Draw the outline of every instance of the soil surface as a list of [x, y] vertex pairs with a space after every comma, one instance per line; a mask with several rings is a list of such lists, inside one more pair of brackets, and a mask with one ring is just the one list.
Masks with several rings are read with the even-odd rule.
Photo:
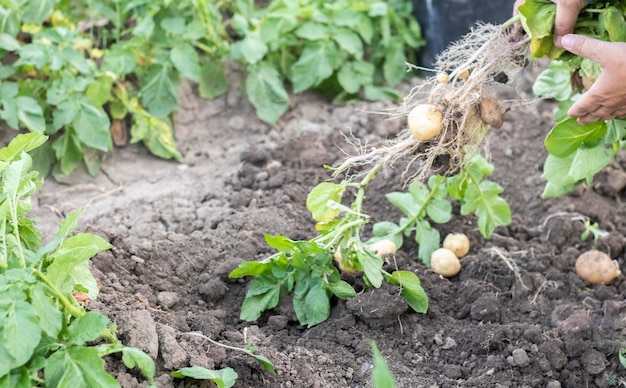
[[[464, 232], [473, 244], [458, 276], [447, 280], [433, 273], [417, 259], [417, 245], [408, 240], [395, 257], [398, 268], [417, 272], [431, 302], [427, 314], [411, 312], [392, 286], [366, 290], [350, 302], [334, 300], [330, 320], [308, 329], [298, 325], [289, 299], [254, 322], [243, 322], [237, 317], [250, 279], [232, 280], [227, 276], [242, 260], [262, 259], [273, 253], [264, 242], [263, 233], [285, 235], [298, 240], [315, 236], [314, 223], [304, 205], [309, 189], [330, 176], [321, 166], [342, 160], [346, 132], [374, 144], [401, 131], [404, 123], [366, 112], [386, 110], [389, 103], [361, 103], [339, 108], [313, 93], [293, 96], [291, 108], [275, 127], [260, 122], [244, 95], [240, 74], [231, 74], [236, 86], [226, 95], [210, 102], [201, 99], [189, 84], [181, 89], [182, 106], [175, 114], [177, 140], [185, 160], [181, 163], [159, 160], [137, 145], [117, 148], [95, 179], [78, 173], [59, 182], [49, 178], [37, 198], [33, 216], [50, 237], [65, 213], [84, 206], [79, 229], [105, 236], [115, 247], [95, 257], [92, 264], [101, 286], [101, 296], [88, 307], [108, 315], [117, 325], [124, 344], [141, 348], [156, 360], [158, 387], [188, 387], [201, 385], [197, 381], [172, 379], [169, 372], [192, 364], [212, 369], [231, 367], [240, 375], [235, 387], [371, 387], [372, 361], [369, 343], [374, 340], [389, 364], [399, 387], [604, 387], [624, 384], [626, 373], [617, 359], [626, 331], [626, 283], [621, 278], [608, 285], [592, 286], [581, 281], [574, 272], [576, 256], [592, 247], [592, 240], [582, 241], [583, 222], [578, 219], [583, 214], [611, 234], [597, 244], [623, 267], [626, 224], [624, 213], [625, 160], [620, 158], [597, 177], [595, 184], [558, 199], [542, 200], [542, 167], [546, 154], [542, 141], [552, 124], [553, 102], [541, 101], [509, 112], [504, 127], [489, 134], [490, 153], [495, 172], [491, 179], [502, 185], [514, 218], [511, 226], [498, 228], [489, 242], [480, 237], [474, 217], [461, 217], [457, 207], [452, 222], [437, 227], [441, 233]], [[367, 192], [367, 209], [374, 222], [399, 219], [400, 213], [389, 204], [383, 194], [403, 189], [400, 167], [376, 178]], [[242, 347], [249, 344], [275, 364], [276, 374], [265, 372], [260, 364], [245, 354], [216, 346], [193, 333], [199, 333], [221, 343]], [[140, 374], [126, 369], [118, 359], [110, 358], [107, 366], [125, 388], [147, 386]], [[536, 72], [530, 70], [520, 92], [525, 94]]]

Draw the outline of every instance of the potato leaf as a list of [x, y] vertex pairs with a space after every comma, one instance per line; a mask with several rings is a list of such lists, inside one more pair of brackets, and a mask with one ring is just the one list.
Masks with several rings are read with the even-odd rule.
[[422, 287], [419, 279], [413, 272], [407, 271], [394, 271], [391, 275], [386, 278], [389, 283], [400, 285], [401, 289], [400, 295], [402, 296], [413, 310], [419, 313], [425, 313], [428, 309], [428, 299], [425, 291]]
[[258, 117], [267, 122], [273, 124], [285, 113], [289, 105], [289, 97], [284, 87], [280, 74], [270, 64], [262, 62], [259, 66], [251, 69], [246, 80], [246, 91], [249, 99], [256, 109]]
[[373, 383], [373, 387], [378, 388], [395, 388], [396, 386], [394, 378], [376, 344], [372, 341], [370, 344], [372, 352], [373, 367], [372, 374]]
[[119, 387], [119, 385], [111, 375], [107, 374], [104, 368], [105, 364], [104, 360], [100, 358], [96, 349], [92, 347], [77, 346], [77, 347], [60, 348], [45, 361], [44, 372], [46, 379], [46, 385], [59, 387], [70, 386], [113, 388]]
[[298, 60], [291, 68], [291, 80], [293, 83], [293, 91], [296, 93], [318, 86], [332, 75], [335, 69], [338, 68], [341, 62], [341, 53], [334, 41], [326, 40], [328, 41], [314, 41], [306, 44], [304, 49]]
[[130, 347], [124, 347], [122, 350], [122, 358], [124, 365], [129, 368], [133, 368], [138, 367], [141, 371], [144, 376], [150, 381], [148, 382], [154, 383], [155, 364], [151, 357], [142, 351], [136, 348]]
[[171, 373], [171, 376], [177, 378], [183, 378], [187, 377], [199, 380], [209, 380], [216, 384], [218, 388], [229, 388], [233, 387], [238, 377], [237, 373], [231, 368], [226, 368], [219, 370], [211, 370], [198, 366], [189, 367], [180, 369]]
[[308, 195], [306, 202], [307, 209], [311, 212], [313, 219], [318, 222], [330, 222], [340, 214], [340, 210], [335, 207], [328, 207], [329, 202], [341, 203], [343, 192], [343, 186], [329, 182], [322, 182], [314, 187]]
[[548, 134], [545, 140], [545, 145], [549, 153], [558, 157], [564, 157], [574, 152], [580, 147], [585, 144], [593, 143], [604, 138], [607, 130], [607, 125], [604, 121], [600, 121], [585, 125], [578, 124], [575, 118], [568, 118], [555, 126]]

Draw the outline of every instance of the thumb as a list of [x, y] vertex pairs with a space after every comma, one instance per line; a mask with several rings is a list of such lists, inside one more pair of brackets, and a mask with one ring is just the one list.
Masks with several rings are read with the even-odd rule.
[[562, 37], [561, 44], [565, 49], [572, 53], [595, 61], [600, 63], [602, 58], [608, 51], [606, 46], [607, 42], [594, 39], [582, 35], [568, 34]]

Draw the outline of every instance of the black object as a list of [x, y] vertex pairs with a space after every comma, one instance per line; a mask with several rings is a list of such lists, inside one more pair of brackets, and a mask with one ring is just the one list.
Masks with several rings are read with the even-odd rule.
[[423, 66], [432, 66], [438, 56], [450, 43], [455, 41], [470, 31], [477, 22], [494, 23], [501, 23], [509, 19], [512, 15], [514, 0], [413, 0], [414, 8], [414, 14], [421, 26], [423, 36], [426, 42], [426, 46], [420, 49], [418, 54], [419, 64]]

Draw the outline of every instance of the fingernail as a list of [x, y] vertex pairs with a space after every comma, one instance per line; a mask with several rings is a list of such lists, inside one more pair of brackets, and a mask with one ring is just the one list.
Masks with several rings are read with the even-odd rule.
[[562, 42], [563, 37], [561, 36], [556, 36], [554, 40], [555, 45], [558, 47], [563, 47]]
[[570, 49], [574, 47], [574, 45], [575, 37], [571, 35], [566, 35], [562, 37], [561, 36], [561, 41], [562, 47], [563, 47], [569, 50]]

